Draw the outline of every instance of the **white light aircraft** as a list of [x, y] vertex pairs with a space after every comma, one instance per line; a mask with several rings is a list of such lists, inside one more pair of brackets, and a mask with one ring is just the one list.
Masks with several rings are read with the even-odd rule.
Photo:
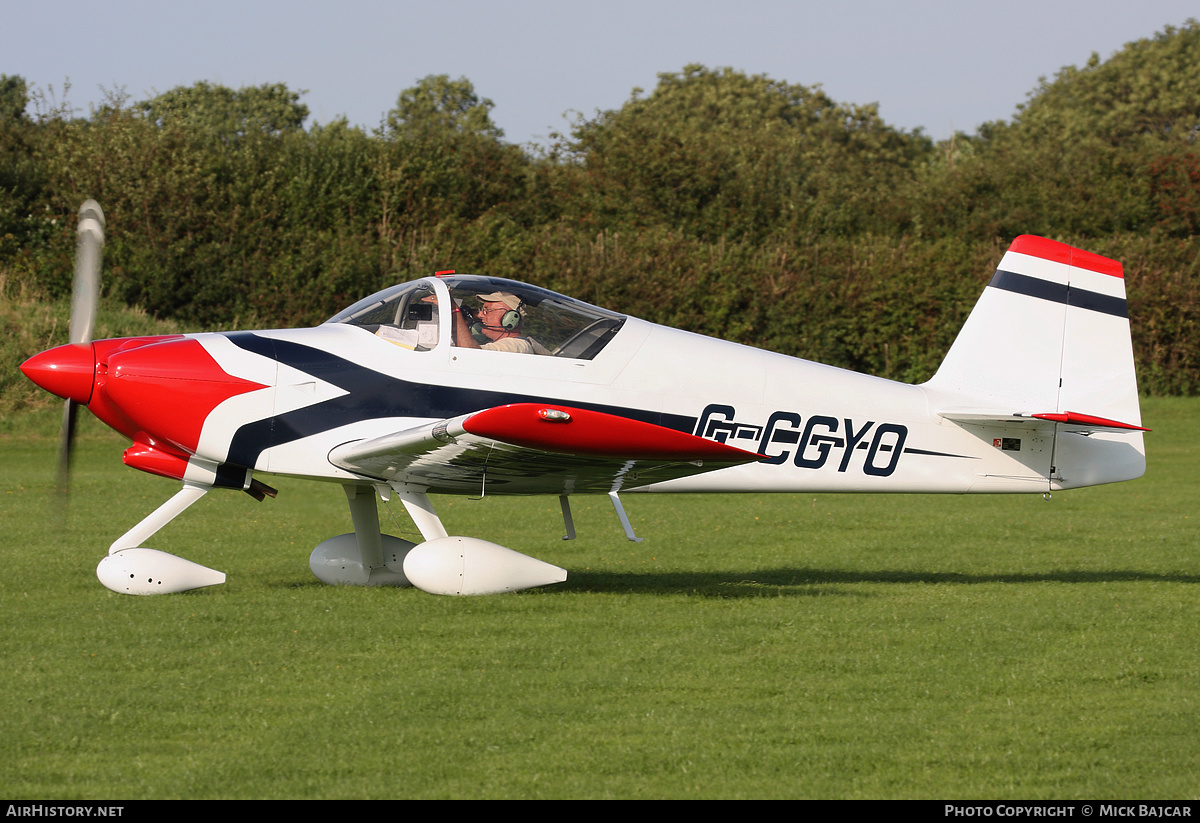
[[[313, 550], [309, 564], [318, 578], [329, 584], [410, 585], [438, 594], [485, 594], [563, 582], [567, 571], [482, 539], [448, 535], [430, 501], [429, 494], [553, 494], [560, 498], [567, 539], [574, 536], [569, 499], [576, 494], [607, 494], [628, 540], [637, 540], [619, 496], [624, 492], [801, 492], [1040, 493], [1138, 478], [1145, 470], [1145, 454], [1122, 269], [1118, 262], [1047, 239], [1024, 235], [1013, 242], [935, 376], [923, 385], [903, 384], [656, 325], [517, 281], [444, 272], [380, 291], [313, 328], [91, 340], [104, 219], [96, 203], [83, 206], [70, 343], [33, 356], [21, 368], [33, 382], [66, 400], [63, 454], [68, 454], [78, 404], [131, 440], [124, 463], [183, 483], [177, 494], [114, 542], [96, 573], [114, 591], [133, 594], [173, 593], [224, 582], [223, 574], [143, 544], [209, 490], [224, 488], [275, 496], [262, 475], [284, 475], [339, 482], [349, 502], [355, 532], [327, 539]], [[375, 497], [401, 500], [424, 540], [417, 544], [380, 532]]]

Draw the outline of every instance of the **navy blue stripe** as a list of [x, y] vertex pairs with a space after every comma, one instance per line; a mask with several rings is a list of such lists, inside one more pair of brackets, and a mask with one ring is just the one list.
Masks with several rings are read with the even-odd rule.
[[973, 456], [948, 453], [906, 447], [903, 452], [905, 455], [910, 453], [931, 456], [935, 456], [968, 459], [980, 459]]
[[[394, 378], [313, 347], [260, 336], [252, 332], [237, 332], [224, 335], [240, 348], [284, 364], [345, 390], [349, 394], [276, 416], [252, 422], [240, 427], [232, 439], [227, 461], [252, 468], [263, 450], [341, 426], [382, 417], [452, 418], [459, 415], [512, 403], [562, 403], [561, 398], [546, 398], [513, 393], [424, 384]], [[689, 433], [694, 429], [697, 418], [607, 405], [571, 402], [571, 406], [600, 411]]]
[[1024, 295], [1128, 319], [1127, 301], [1123, 298], [1115, 297], [998, 269], [988, 286]]

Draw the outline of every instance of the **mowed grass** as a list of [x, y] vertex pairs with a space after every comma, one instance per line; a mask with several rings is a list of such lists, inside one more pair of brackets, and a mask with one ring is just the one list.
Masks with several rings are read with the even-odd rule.
[[[563, 543], [556, 499], [436, 500], [449, 530], [490, 539], [568, 568], [564, 586], [486, 598], [439, 598], [414, 590], [330, 588], [313, 579], [306, 560], [316, 542], [351, 529], [345, 498], [336, 486], [276, 478], [280, 497], [260, 504], [243, 494], [213, 492], [149, 543], [225, 571], [226, 585], [175, 596], [140, 598], [111, 594], [93, 576], [109, 543], [174, 492], [175, 484], [121, 466], [122, 442], [91, 421], [80, 445], [70, 504], [60, 508], [52, 489], [54, 418], [10, 426], [0, 441], [0, 529], [4, 533], [0, 793], [9, 799], [264, 798], [1196, 798], [1199, 761], [1200, 473], [1195, 462], [1200, 400], [1152, 399], [1144, 403], [1151, 468], [1139, 482], [1040, 496], [625, 496], [641, 544], [627, 542], [606, 499], [574, 498], [579, 540]], [[380, 517], [391, 534], [415, 531], [397, 503]]]

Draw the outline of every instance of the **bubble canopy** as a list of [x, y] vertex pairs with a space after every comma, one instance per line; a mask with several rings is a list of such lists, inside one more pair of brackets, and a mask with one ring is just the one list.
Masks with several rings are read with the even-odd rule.
[[447, 298], [440, 293], [444, 287], [457, 312], [462, 311], [473, 338], [487, 348], [482, 319], [486, 308], [509, 310], [504, 319], [522, 339], [529, 342], [528, 353], [582, 360], [592, 360], [620, 330], [627, 317], [546, 289], [503, 278], [474, 275], [451, 274], [424, 278], [390, 287], [359, 301], [325, 322], [358, 326], [401, 346], [419, 351], [433, 350], [450, 337], [450, 345], [470, 345], [458, 339], [452, 325], [439, 322], [439, 310]]

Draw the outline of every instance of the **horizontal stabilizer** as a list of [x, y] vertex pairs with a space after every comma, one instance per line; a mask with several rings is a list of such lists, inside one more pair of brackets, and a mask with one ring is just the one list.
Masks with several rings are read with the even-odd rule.
[[1053, 413], [1017, 413], [1005, 414], [984, 411], [976, 412], [954, 411], [956, 412], [939, 412], [939, 416], [959, 424], [989, 426], [1000, 425], [1004, 426], [1019, 425], [1026, 425], [1032, 430], [1052, 428], [1055, 424], [1064, 424], [1070, 431], [1103, 431], [1116, 432], [1151, 431], [1141, 426], [1075, 412]]

